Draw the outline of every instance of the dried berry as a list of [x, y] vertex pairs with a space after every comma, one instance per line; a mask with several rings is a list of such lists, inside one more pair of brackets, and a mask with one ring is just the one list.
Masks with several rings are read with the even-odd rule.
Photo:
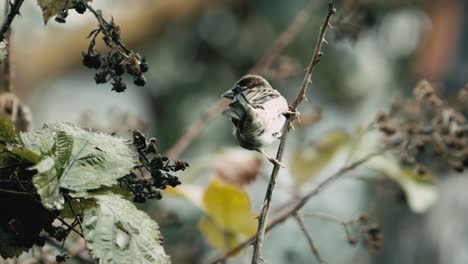
[[123, 81], [122, 78], [118, 77], [120, 78], [115, 78], [113, 82], [112, 81], [112, 86], [113, 86], [112, 90], [118, 92], [124, 92], [126, 89], [126, 85]]
[[83, 65], [89, 68], [99, 69], [101, 66], [101, 60], [99, 52], [96, 52], [91, 50], [89, 53], [84, 51], [82, 53], [83, 61]]
[[57, 14], [55, 18], [55, 21], [59, 23], [66, 23], [66, 19], [68, 16], [68, 11], [67, 9], [63, 9], [61, 10], [57, 13]]
[[74, 2], [73, 0], [73, 7], [77, 13], [82, 14], [87, 10], [86, 6], [83, 2], [79, 0], [75, 0]]
[[95, 74], [95, 78], [94, 78], [97, 84], [107, 83], [107, 79], [108, 73], [103, 71], [100, 71]]
[[146, 78], [142, 75], [135, 77], [134, 82], [135, 85], [140, 86], [144, 86], [146, 83]]

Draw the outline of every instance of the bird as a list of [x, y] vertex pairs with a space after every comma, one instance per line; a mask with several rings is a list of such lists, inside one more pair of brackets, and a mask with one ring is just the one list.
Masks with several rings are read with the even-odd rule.
[[263, 151], [263, 146], [271, 144], [282, 136], [282, 130], [288, 115], [297, 113], [290, 110], [286, 99], [282, 96], [278, 90], [274, 89], [266, 79], [258, 75], [249, 75], [244, 76], [237, 81], [232, 88], [220, 96], [232, 100], [228, 107], [223, 114], [231, 118], [233, 125], [233, 133], [240, 146], [245, 149], [257, 151], [265, 156], [271, 163], [285, 167], [278, 160], [269, 156]]

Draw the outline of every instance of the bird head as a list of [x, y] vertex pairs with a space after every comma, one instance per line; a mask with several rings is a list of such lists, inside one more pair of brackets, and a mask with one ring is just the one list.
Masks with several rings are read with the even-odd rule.
[[268, 81], [262, 77], [258, 75], [245, 75], [237, 81], [233, 87], [229, 90], [221, 95], [221, 97], [226, 97], [224, 98], [232, 99], [238, 94], [246, 90], [259, 87], [268, 88], [272, 88]]

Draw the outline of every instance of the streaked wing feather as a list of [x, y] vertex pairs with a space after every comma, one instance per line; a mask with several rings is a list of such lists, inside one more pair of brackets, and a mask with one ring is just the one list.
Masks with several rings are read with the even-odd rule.
[[281, 96], [279, 92], [276, 90], [268, 88], [253, 88], [255, 89], [250, 89], [243, 93], [246, 99], [249, 103], [251, 105], [255, 108], [261, 108], [261, 105], [266, 102], [279, 97]]

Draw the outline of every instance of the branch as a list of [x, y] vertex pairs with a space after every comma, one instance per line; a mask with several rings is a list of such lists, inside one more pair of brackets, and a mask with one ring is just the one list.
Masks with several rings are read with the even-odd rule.
[[[279, 55], [292, 41], [305, 24], [309, 16], [310, 10], [318, 1], [311, 1], [309, 5], [301, 10], [295, 17], [287, 29], [278, 36], [274, 43], [248, 72], [249, 73], [261, 74], [270, 67], [270, 66]], [[208, 111], [199, 118], [196, 122], [192, 124], [178, 140], [167, 152], [167, 156], [172, 159], [177, 159], [187, 148], [193, 141], [193, 140], [199, 136], [203, 129], [209, 121], [218, 116], [219, 116], [228, 105], [231, 100], [220, 99], [212, 105]]]
[[295, 214], [294, 213], [294, 217], [298, 223], [299, 226], [301, 230], [306, 238], [311, 250], [319, 263], [322, 264], [326, 263], [321, 256], [315, 244], [307, 230], [302, 218], [299, 215]]
[[[70, 252], [70, 249], [58, 242], [54, 239], [46, 235], [42, 236], [48, 244], [54, 247], [59, 250], [65, 250], [66, 252]], [[97, 263], [97, 262], [90, 258], [85, 256], [79, 252], [76, 254], [71, 255], [72, 258], [76, 258], [81, 263], [87, 263], [92, 264]]]
[[[16, 15], [20, 14], [19, 11], [21, 6], [24, 1], [25, 0], [15, 0], [13, 4], [10, 4], [11, 6], [10, 10], [4, 21], [0, 30], [0, 42], [4, 40], [6, 32], [7, 32]], [[9, 0], [5, 0], [7, 1]]]
[[[336, 13], [336, 9], [334, 7], [334, 0], [331, 0], [328, 5], [328, 13], [320, 30], [319, 36], [316, 43], [310, 64], [308, 68], [297, 96], [291, 107], [293, 112], [297, 111], [297, 108], [305, 97], [305, 93], [311, 81], [311, 76], [314, 69], [320, 60], [322, 54], [321, 50], [324, 42], [326, 42], [325, 37], [326, 30], [330, 25], [331, 17]], [[261, 250], [266, 229], [266, 224], [271, 202], [273, 192], [280, 166], [279, 164], [275, 164], [271, 175], [269, 184], [266, 192], [264, 201], [260, 215], [256, 238], [254, 244], [254, 248], [252, 260], [252, 264], [256, 264], [260, 262], [261, 258]], [[283, 128], [283, 132], [277, 154], [276, 159], [281, 162], [286, 142], [291, 124], [295, 116], [289, 116]]]
[[[282, 223], [290, 217], [294, 215], [312, 198], [321, 192], [322, 190], [335, 181], [366, 162], [374, 157], [378, 156], [382, 154], [390, 148], [386, 148], [382, 150], [368, 155], [354, 162], [344, 166], [320, 183], [314, 188], [304, 195], [299, 200], [295, 199], [284, 204], [279, 208], [284, 208], [271, 220], [267, 226], [265, 231], [267, 232]], [[210, 264], [223, 263], [230, 257], [235, 255], [243, 249], [248, 246], [252, 244], [256, 239], [257, 235], [255, 235], [240, 243], [222, 256], [219, 257], [213, 260]]]

